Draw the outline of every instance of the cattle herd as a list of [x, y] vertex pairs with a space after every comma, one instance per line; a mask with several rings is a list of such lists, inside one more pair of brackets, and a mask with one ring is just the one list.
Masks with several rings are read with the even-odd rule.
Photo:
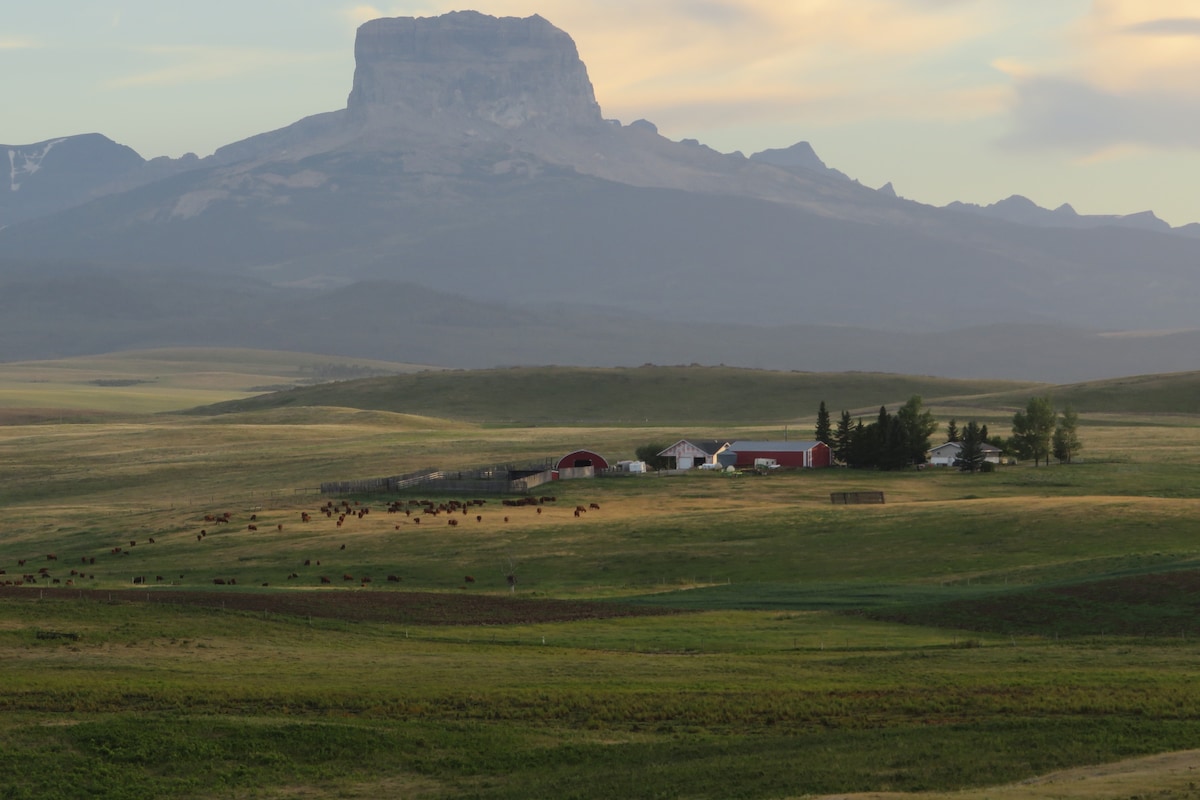
[[[111, 584], [113, 574], [125, 576], [119, 579], [139, 586], [176, 582], [162, 575], [129, 574], [137, 560], [138, 540], [125, 538], [118, 544], [101, 544], [101, 552], [71, 556], [48, 553], [16, 559], [16, 568], [12, 576], [0, 557], [0, 586], [58, 585], [62, 586], [95, 585], [98, 573]], [[401, 530], [405, 525], [444, 519], [447, 526], [458, 527], [460, 523], [473, 521], [475, 526], [484, 525], [486, 500], [456, 500], [400, 499], [386, 503], [386, 513], [406, 518], [394, 523], [394, 530]], [[358, 501], [341, 500], [338, 504], [330, 499], [315, 511], [299, 511], [301, 527], [319, 524], [322, 517], [334, 522], [335, 530], [342, 529], [353, 521], [367, 518], [372, 509]], [[194, 536], [195, 543], [201, 546], [220, 528], [230, 531], [237, 530], [232, 511], [206, 513], [196, 519], [204, 524]], [[538, 516], [546, 505], [557, 503], [554, 496], [502, 499], [499, 504], [505, 509], [533, 508]], [[345, 572], [340, 581], [364, 588], [372, 583], [371, 575], [357, 575]], [[157, 534], [167, 545], [190, 542], [196, 528], [181, 535]], [[258, 511], [244, 517], [246, 534], [258, 533]], [[228, 576], [211, 577], [211, 584], [219, 586], [237, 585], [236, 578]], [[588, 507], [577, 505], [572, 513], [576, 519], [601, 507], [592, 502]], [[305, 581], [297, 567], [286, 567], [286, 581]], [[335, 578], [318, 572], [314, 577], [318, 585], [333, 585]], [[321, 561], [312, 557], [303, 559], [304, 568], [321, 567]], [[142, 546], [159, 544], [153, 536], [141, 541]], [[399, 583], [403, 578], [389, 573], [386, 582]], [[463, 585], [476, 583], [473, 576], [465, 575]], [[283, 533], [284, 523], [275, 523], [275, 532]], [[346, 551], [346, 542], [340, 542], [338, 552]], [[510, 516], [502, 515], [502, 524], [510, 522]], [[80, 567], [59, 567], [73, 562]], [[195, 559], [189, 555], [185, 561], [195, 564]], [[44, 562], [36, 568], [26, 564]], [[183, 582], [186, 575], [180, 572], [178, 579]], [[224, 532], [222, 539], [233, 534]]]

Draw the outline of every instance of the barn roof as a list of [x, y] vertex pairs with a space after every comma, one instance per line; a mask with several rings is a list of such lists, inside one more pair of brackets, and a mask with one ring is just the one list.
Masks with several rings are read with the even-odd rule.
[[825, 443], [816, 440], [801, 441], [791, 440], [763, 441], [747, 441], [734, 441], [729, 448], [737, 452], [767, 451], [778, 452], [805, 452]]

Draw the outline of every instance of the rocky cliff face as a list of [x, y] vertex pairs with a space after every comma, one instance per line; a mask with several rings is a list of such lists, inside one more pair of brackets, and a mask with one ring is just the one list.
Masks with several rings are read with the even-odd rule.
[[361, 25], [355, 43], [356, 70], [347, 108], [351, 121], [361, 124], [411, 123], [428, 118], [467, 118], [489, 122], [508, 130], [528, 125], [540, 128], [588, 127], [601, 123], [601, 114], [587, 73], [571, 37], [539, 16], [496, 18], [473, 12], [456, 12], [433, 18], [383, 18]]

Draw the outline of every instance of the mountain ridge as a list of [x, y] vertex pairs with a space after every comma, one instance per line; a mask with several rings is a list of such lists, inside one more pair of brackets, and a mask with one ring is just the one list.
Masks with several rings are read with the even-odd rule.
[[[383, 283], [454, 294], [484, 317], [483, 307], [556, 310], [557, 331], [541, 318], [510, 316], [511, 329], [559, 339], [555, 360], [580, 361], [595, 354], [572, 311], [600, 307], [606, 320], [632, 318], [673, 340], [686, 332], [732, 363], [761, 358], [761, 343], [729, 332], [745, 328], [904, 331], [911, 337], [959, 329], [994, 330], [996, 339], [1018, 347], [1002, 326], [1044, 325], [1053, 330], [1105, 331], [1192, 327], [1191, 297], [1200, 292], [1200, 243], [1151, 216], [1088, 218], [1066, 207], [1050, 212], [1015, 197], [988, 207], [935, 207], [898, 197], [890, 184], [873, 190], [826, 166], [807, 142], [751, 155], [723, 154], [694, 141], [670, 142], [644, 119], [625, 125], [603, 118], [571, 37], [540, 17], [497, 19], [471, 11], [431, 18], [397, 18], [365, 24], [348, 106], [226, 145], [205, 159], [140, 161], [87, 188], [89, 199], [0, 228], [0, 256], [12, 263], [53, 262], [101, 265], [115, 281], [158, 275], [164, 304], [181, 301], [166, 275], [189, 275], [205, 285], [251, 286], [265, 308], [324, 300], [324, 293]], [[344, 353], [365, 346], [361, 328], [392, 329], [388, 315], [417, 312], [372, 306], [326, 342]], [[25, 320], [51, 339], [55, 324], [79, 331], [81, 320], [57, 320], [48, 305], [45, 320]], [[1040, 365], [1048, 349], [1022, 340], [1018, 357]], [[29, 179], [50, 177], [59, 142], [44, 156]], [[238, 324], [207, 335], [262, 336], [264, 328]], [[722, 330], [742, 348], [735, 353], [697, 332]], [[653, 352], [652, 342], [626, 341], [632, 359]], [[522, 361], [519, 333], [503, 356], [505, 364]], [[205, 330], [196, 325], [176, 337], [197, 337]]]

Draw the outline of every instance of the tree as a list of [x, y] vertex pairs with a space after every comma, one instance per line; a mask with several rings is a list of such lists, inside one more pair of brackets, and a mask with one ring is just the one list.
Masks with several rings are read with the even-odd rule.
[[836, 461], [844, 464], [848, 463], [848, 456], [850, 451], [852, 432], [851, 414], [843, 409], [833, 437], [832, 450], [833, 457]]
[[973, 420], [968, 423], [963, 432], [960, 451], [956, 464], [962, 471], [974, 473], [981, 470], [985, 461], [982, 446], [984, 441], [979, 426]]
[[926, 454], [931, 445], [930, 438], [938, 426], [931, 412], [922, 410], [922, 397], [914, 394], [896, 414], [899, 431], [900, 441], [897, 445], [898, 454], [903, 462], [902, 466], [909, 464], [923, 464], [926, 460]]
[[1074, 457], [1082, 447], [1077, 433], [1078, 413], [1068, 404], [1062, 411], [1057, 427], [1054, 432], [1052, 443], [1053, 455], [1061, 463], [1071, 463]]
[[1014, 415], [1012, 427], [1013, 437], [1012, 441], [1020, 456], [1027, 458], [1033, 458], [1036, 466], [1043, 460], [1048, 464], [1051, 451], [1051, 441], [1056, 421], [1056, 414], [1049, 396], [1031, 397], [1024, 411], [1018, 412]]
[[956, 423], [956, 419], [952, 418], [949, 422], [947, 428], [947, 442], [960, 442], [960, 437], [959, 430]]
[[653, 442], [636, 448], [635, 455], [638, 460], [644, 462], [651, 468], [657, 470], [666, 469], [669, 465], [669, 458], [657, 455], [670, 445], [659, 442]]
[[828, 412], [825, 401], [820, 401], [815, 430], [815, 439], [830, 445], [833, 439], [829, 412]]

